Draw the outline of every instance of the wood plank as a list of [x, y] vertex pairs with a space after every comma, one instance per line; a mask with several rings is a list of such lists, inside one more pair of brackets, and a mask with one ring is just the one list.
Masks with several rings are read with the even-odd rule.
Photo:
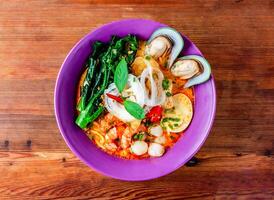
[[[197, 0], [174, 1], [116, 0], [68, 0], [62, 1], [18, 0], [8, 1], [0, 0], [0, 175], [0, 199], [141, 199], [273, 199], [274, 194], [273, 154], [274, 148], [274, 39], [274, 1], [220, 0], [201, 1]], [[155, 180], [140, 182], [127, 182], [112, 179], [99, 174], [86, 166], [72, 154], [62, 139], [56, 124], [53, 107], [53, 92], [58, 71], [66, 55], [74, 44], [91, 30], [111, 21], [128, 18], [141, 18], [152, 19], [172, 26], [190, 38], [199, 48], [212, 65], [217, 89], [217, 113], [213, 128], [206, 142], [194, 159], [189, 164], [166, 176]]]

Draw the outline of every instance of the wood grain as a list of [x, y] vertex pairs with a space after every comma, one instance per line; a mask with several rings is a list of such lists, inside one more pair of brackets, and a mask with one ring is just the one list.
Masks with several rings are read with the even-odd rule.
[[[257, 1], [237, 0], [222, 1], [214, 0], [202, 1], [196, 0], [174, 1], [132, 1], [118, 0], [106, 1], [66, 0], [34, 1], [18, 0], [8, 1], [0, 0], [0, 199], [162, 199], [274, 199], [273, 147], [274, 143], [274, 0]], [[128, 18], [144, 18], [156, 20], [174, 27], [189, 37], [200, 49], [212, 65], [217, 87], [218, 98], [216, 119], [212, 131], [205, 144], [196, 156], [190, 163], [171, 174], [155, 180], [142, 182], [128, 182], [116, 180], [103, 176], [90, 169], [75, 157], [65, 144], [56, 126], [53, 107], [53, 94], [56, 76], [65, 56], [77, 41], [91, 30], [111, 21]]]

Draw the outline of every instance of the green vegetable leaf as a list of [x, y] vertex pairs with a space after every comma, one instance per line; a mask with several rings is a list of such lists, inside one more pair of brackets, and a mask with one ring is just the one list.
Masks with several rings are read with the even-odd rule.
[[124, 57], [123, 59], [121, 59], [116, 68], [114, 75], [114, 82], [119, 92], [121, 93], [125, 87], [127, 83], [128, 77], [128, 72], [127, 63]]
[[169, 87], [169, 80], [168, 79], [164, 79], [162, 82], [162, 86], [164, 90], [167, 90]]
[[166, 96], [169, 97], [173, 95], [169, 92], [166, 92]]
[[147, 56], [146, 54], [145, 59], [149, 61], [151, 58], [148, 54]]
[[[109, 43], [102, 43], [98, 41], [93, 44], [91, 57], [96, 61], [96, 64], [92, 78], [91, 83], [87, 89], [88, 92], [85, 99], [85, 105], [80, 109], [80, 113], [76, 120], [76, 124], [83, 129], [85, 128], [103, 112], [103, 108], [99, 106], [102, 102], [101, 96], [108, 85], [112, 82], [114, 78], [114, 74], [119, 62], [124, 58], [128, 65], [132, 63], [135, 58], [135, 55], [138, 48], [138, 41], [136, 37], [137, 36], [129, 35], [122, 38], [115, 36], [114, 35]], [[81, 100], [84, 94], [82, 86], [81, 88]]]
[[143, 119], [145, 117], [145, 113], [143, 108], [138, 104], [134, 102], [127, 100], [123, 102], [125, 103], [124, 104], [125, 108], [129, 114], [130, 114], [137, 119]]
[[142, 132], [135, 134], [133, 137], [133, 139], [137, 140], [141, 140], [139, 141], [143, 140], [144, 136], [145, 136], [143, 132]]

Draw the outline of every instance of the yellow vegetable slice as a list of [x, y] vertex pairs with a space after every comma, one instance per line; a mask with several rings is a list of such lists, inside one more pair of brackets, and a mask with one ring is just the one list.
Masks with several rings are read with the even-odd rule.
[[193, 115], [193, 111], [192, 104], [190, 100], [187, 96], [182, 93], [181, 93], [174, 95], [172, 98], [174, 109], [170, 112], [166, 112], [164, 115], [161, 123], [164, 128], [166, 128], [167, 131], [172, 132], [181, 132], [186, 129], [189, 125], [192, 119]]

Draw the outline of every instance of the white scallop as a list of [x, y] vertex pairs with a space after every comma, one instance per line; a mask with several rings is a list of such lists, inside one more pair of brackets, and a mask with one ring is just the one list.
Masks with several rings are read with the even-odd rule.
[[150, 143], [150, 145], [148, 149], [148, 154], [151, 156], [155, 157], [159, 157], [163, 155], [165, 151], [164, 145], [163, 147], [161, 144], [155, 143]]
[[141, 155], [145, 154], [148, 150], [148, 144], [146, 142], [142, 141], [138, 141], [134, 142], [131, 146], [131, 151], [136, 155]]

